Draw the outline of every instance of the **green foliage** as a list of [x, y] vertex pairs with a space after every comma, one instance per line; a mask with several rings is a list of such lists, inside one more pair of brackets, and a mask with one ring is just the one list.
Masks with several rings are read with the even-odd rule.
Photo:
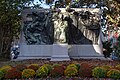
[[24, 78], [28, 79], [29, 78], [33, 78], [35, 75], [36, 74], [34, 70], [32, 69], [24, 69], [22, 73], [22, 78]]
[[110, 41], [107, 41], [103, 42], [103, 49], [104, 47], [103, 53], [105, 58], [110, 57], [110, 53], [112, 52], [111, 44], [112, 45]]
[[0, 80], [2, 80], [3, 76], [4, 78], [4, 74], [1, 70], [0, 73]]
[[120, 35], [117, 40], [118, 40], [118, 45], [116, 47], [117, 56], [120, 61]]
[[11, 68], [13, 69], [8, 70], [5, 75], [5, 79], [20, 79], [21, 77], [21, 72], [15, 69], [16, 68]]
[[49, 76], [48, 75], [49, 71], [48, 67], [43, 65], [43, 66], [40, 67], [36, 72], [36, 76], [41, 78]]
[[119, 65], [115, 66], [116, 69], [120, 70], [120, 64], [117, 64]]
[[69, 64], [65, 70], [64, 73], [65, 76], [70, 77], [77, 76], [78, 74], [78, 72], [80, 65], [72, 63], [73, 64]]
[[106, 76], [107, 70], [101, 67], [98, 67], [94, 68], [92, 72], [92, 76], [93, 76], [97, 78], [105, 78]]
[[53, 77], [60, 77], [64, 75], [64, 66], [58, 65], [56, 66], [52, 67], [54, 68], [50, 71], [50, 76]]
[[67, 77], [73, 77], [78, 75], [78, 69], [77, 71], [76, 67], [67, 67], [64, 72], [64, 75]]
[[13, 68], [10, 66], [4, 66], [0, 68], [0, 72], [1, 70], [5, 75], [7, 71]]
[[70, 64], [66, 67], [69, 68], [73, 67], [78, 70], [79, 69], [77, 65], [75, 64]]
[[13, 36], [18, 37], [20, 32], [21, 17], [21, 13], [22, 11], [25, 7], [29, 7], [29, 6], [28, 4], [33, 2], [33, 0], [0, 0], [0, 56], [2, 56], [2, 58], [10, 59], [10, 49], [11, 43], [13, 39]]
[[107, 72], [107, 76], [110, 78], [116, 79], [120, 79], [120, 71], [115, 69], [111, 69], [111, 70]]
[[112, 68], [112, 67], [108, 65], [104, 65], [104, 66], [101, 67], [105, 69], [108, 71]]
[[38, 70], [39, 66], [38, 64], [31, 64], [26, 67], [29, 69], [33, 69], [34, 71]]
[[44, 64], [43, 66], [47, 67], [48, 69], [48, 75], [52, 69], [52, 66], [49, 64]]
[[78, 63], [74, 64], [77, 66], [78, 70], [80, 69], [81, 65]]
[[53, 63], [52, 68], [59, 66], [61, 65], [57, 64], [54, 64]]
[[92, 71], [94, 67], [92, 64], [87, 63], [83, 63], [80, 65], [79, 74], [81, 77], [92, 77]]

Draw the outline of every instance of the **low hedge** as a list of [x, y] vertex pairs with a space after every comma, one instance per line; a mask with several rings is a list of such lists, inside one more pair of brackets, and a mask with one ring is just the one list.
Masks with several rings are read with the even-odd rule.
[[76, 78], [78, 79], [87, 78], [85, 77], [90, 78], [94, 78], [92, 79], [97, 78], [97, 79], [100, 78], [107, 78], [116, 79], [120, 79], [120, 70], [119, 66], [120, 64], [115, 66], [104, 65], [102, 66], [95, 66], [91, 64], [84, 63], [78, 64], [80, 63], [72, 63], [67, 65], [59, 64], [55, 64], [51, 65], [49, 64], [45, 64], [40, 66], [37, 64], [31, 64], [27, 65], [23, 64], [19, 64], [15, 66], [4, 66], [0, 68], [0, 80], [3, 79], [20, 79], [25, 78], [27, 79], [32, 78], [34, 79], [39, 78], [41, 80], [45, 79], [50, 78], [50, 80], [57, 78], [62, 78], [61, 80], [65, 78], [65, 79]]

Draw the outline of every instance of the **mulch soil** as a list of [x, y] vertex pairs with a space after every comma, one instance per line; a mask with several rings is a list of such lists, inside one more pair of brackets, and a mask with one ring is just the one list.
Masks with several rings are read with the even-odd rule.
[[12, 66], [19, 64], [27, 64], [25, 65], [33, 64], [37, 64], [41, 65], [46, 64], [52, 64], [50, 65], [55, 64], [63, 64], [67, 65], [73, 63], [80, 63], [78, 64], [85, 63], [90, 63], [95, 65], [98, 66], [106, 65], [115, 66], [119, 64], [120, 64], [120, 61], [108, 60], [92, 59], [72, 59], [69, 61], [51, 61], [48, 59], [30, 59], [26, 60], [14, 61], [2, 61], [0, 62], [0, 66], [7, 65], [14, 65]]

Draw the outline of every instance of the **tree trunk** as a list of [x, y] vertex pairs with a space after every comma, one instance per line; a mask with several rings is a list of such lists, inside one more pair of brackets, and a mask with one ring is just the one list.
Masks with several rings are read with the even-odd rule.
[[3, 34], [2, 25], [0, 25], [0, 56], [2, 56], [3, 43]]
[[0, 25], [0, 56], [2, 53], [2, 47], [1, 49], [2, 45], [2, 29]]
[[0, 57], [4, 59], [8, 59], [6, 60], [10, 59], [10, 52], [12, 39], [12, 27], [9, 25], [11, 27], [5, 26], [0, 25]]

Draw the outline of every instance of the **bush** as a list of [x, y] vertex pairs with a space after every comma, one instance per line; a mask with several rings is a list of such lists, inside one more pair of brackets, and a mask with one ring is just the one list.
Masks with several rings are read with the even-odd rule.
[[1, 70], [5, 75], [7, 71], [13, 68], [10, 66], [4, 66], [0, 68], [0, 72]]
[[3, 76], [4, 78], [4, 74], [1, 70], [0, 73], [0, 80], [2, 80]]
[[68, 77], [73, 77], [78, 75], [78, 69], [77, 71], [76, 67], [67, 67], [64, 72], [64, 75]]
[[77, 67], [79, 71], [81, 65], [77, 63], [75, 64]]
[[38, 64], [30, 64], [30, 65], [26, 67], [29, 69], [33, 69], [34, 71], [38, 70], [39, 66]]
[[79, 68], [75, 65], [77, 64], [70, 64], [66, 67], [69, 68], [73, 67], [78, 70]]
[[115, 67], [115, 68], [119, 70], [120, 70], [120, 64]]
[[13, 67], [10, 71], [9, 69], [5, 75], [5, 78], [8, 79], [20, 79], [21, 77], [21, 72], [17, 70], [14, 68]]
[[27, 69], [27, 66], [23, 64], [19, 64], [14, 67], [17, 71], [21, 71], [21, 72], [25, 69]]
[[48, 76], [49, 70], [47, 66], [41, 66], [36, 72], [36, 76], [41, 78], [46, 77]]
[[64, 75], [64, 67], [60, 65], [56, 65], [58, 66], [54, 66], [54, 67], [50, 72], [50, 76], [53, 77], [60, 77]]
[[35, 71], [32, 69], [24, 69], [22, 73], [22, 78], [28, 78], [26, 79], [30, 78], [33, 78], [35, 75]]
[[97, 78], [105, 78], [107, 73], [107, 70], [101, 67], [97, 67], [93, 69], [92, 72], [92, 76], [96, 77]]
[[48, 68], [48, 75], [52, 69], [52, 66], [48, 64], [46, 64], [42, 65]]
[[94, 67], [92, 64], [84, 63], [82, 63], [79, 70], [79, 75], [82, 77], [92, 77], [92, 71]]
[[52, 67], [53, 68], [57, 66], [61, 66], [58, 64], [53, 64]]
[[105, 69], [108, 71], [112, 68], [112, 67], [108, 65], [104, 65], [104, 66], [101, 67]]
[[111, 69], [111, 70], [107, 72], [107, 76], [110, 78], [116, 79], [120, 79], [120, 71], [115, 69]]

